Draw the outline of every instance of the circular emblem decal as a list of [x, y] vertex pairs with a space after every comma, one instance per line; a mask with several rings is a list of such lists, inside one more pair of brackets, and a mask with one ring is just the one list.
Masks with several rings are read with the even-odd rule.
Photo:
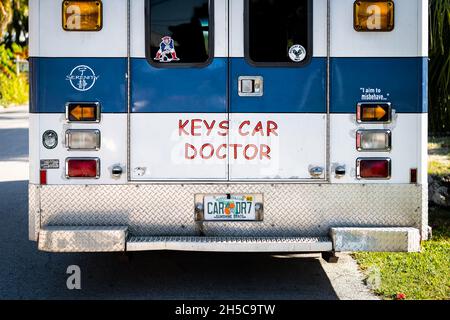
[[88, 91], [94, 86], [96, 81], [99, 77], [95, 73], [93, 69], [88, 66], [84, 65], [76, 66], [67, 77], [67, 79], [75, 90], [80, 91]]
[[295, 62], [299, 62], [303, 61], [306, 57], [307, 53], [305, 48], [301, 45], [293, 45], [289, 50], [289, 56], [291, 60]]

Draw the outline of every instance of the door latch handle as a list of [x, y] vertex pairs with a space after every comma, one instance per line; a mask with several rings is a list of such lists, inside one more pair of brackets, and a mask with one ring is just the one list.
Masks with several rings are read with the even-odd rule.
[[263, 96], [264, 86], [263, 81], [263, 77], [259, 76], [242, 76], [238, 78], [238, 86], [239, 96], [246, 97], [258, 97]]

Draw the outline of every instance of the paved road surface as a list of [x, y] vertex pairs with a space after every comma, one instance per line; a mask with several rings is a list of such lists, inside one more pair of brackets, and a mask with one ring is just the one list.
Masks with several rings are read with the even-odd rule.
[[[200, 253], [154, 252], [135, 254], [130, 262], [122, 261], [117, 254], [51, 254], [38, 252], [34, 243], [27, 240], [27, 170], [28, 143], [27, 116], [25, 108], [19, 108], [12, 111], [0, 111], [0, 218], [0, 299], [84, 299], [88, 298], [109, 299], [327, 299], [376, 299], [363, 284], [361, 276], [354, 261], [347, 255], [342, 255], [339, 264], [325, 264], [318, 255], [287, 255], [277, 256], [266, 254], [218, 254]], [[82, 289], [78, 291], [69, 291], [66, 286], [66, 270], [69, 265], [78, 265], [82, 272]]]

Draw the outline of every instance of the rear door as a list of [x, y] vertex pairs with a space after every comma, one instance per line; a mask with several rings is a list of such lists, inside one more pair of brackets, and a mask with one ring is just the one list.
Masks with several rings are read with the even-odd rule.
[[226, 1], [198, 0], [132, 0], [132, 27], [130, 35], [132, 47], [131, 70], [130, 160], [131, 180], [228, 180], [227, 144], [228, 140], [228, 98], [227, 93], [228, 77]]
[[[326, 72], [327, 68], [326, 49], [326, 0], [270, 0], [138, 0], [132, 2], [131, 39], [130, 171], [132, 180], [263, 181], [296, 181], [325, 178], [326, 156]], [[318, 168], [319, 175], [311, 176], [312, 168]]]
[[[230, 118], [231, 122], [230, 149], [230, 180], [304, 180], [325, 178], [326, 156], [326, 127], [327, 123], [326, 88], [327, 70], [326, 47], [326, 1], [296, 0], [232, 0], [230, 14]], [[317, 175], [313, 177], [310, 171], [315, 168]]]

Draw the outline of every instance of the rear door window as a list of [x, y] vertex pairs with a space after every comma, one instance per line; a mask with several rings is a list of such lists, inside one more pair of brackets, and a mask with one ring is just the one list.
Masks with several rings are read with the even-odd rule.
[[312, 1], [308, 0], [246, 0], [246, 56], [250, 63], [257, 65], [276, 66], [302, 66], [309, 62], [311, 58], [312, 48]]
[[213, 54], [213, 47], [212, 8], [213, 0], [147, 0], [147, 31], [147, 58], [151, 64], [160, 67], [178, 65], [196, 65], [200, 66], [209, 64]]

